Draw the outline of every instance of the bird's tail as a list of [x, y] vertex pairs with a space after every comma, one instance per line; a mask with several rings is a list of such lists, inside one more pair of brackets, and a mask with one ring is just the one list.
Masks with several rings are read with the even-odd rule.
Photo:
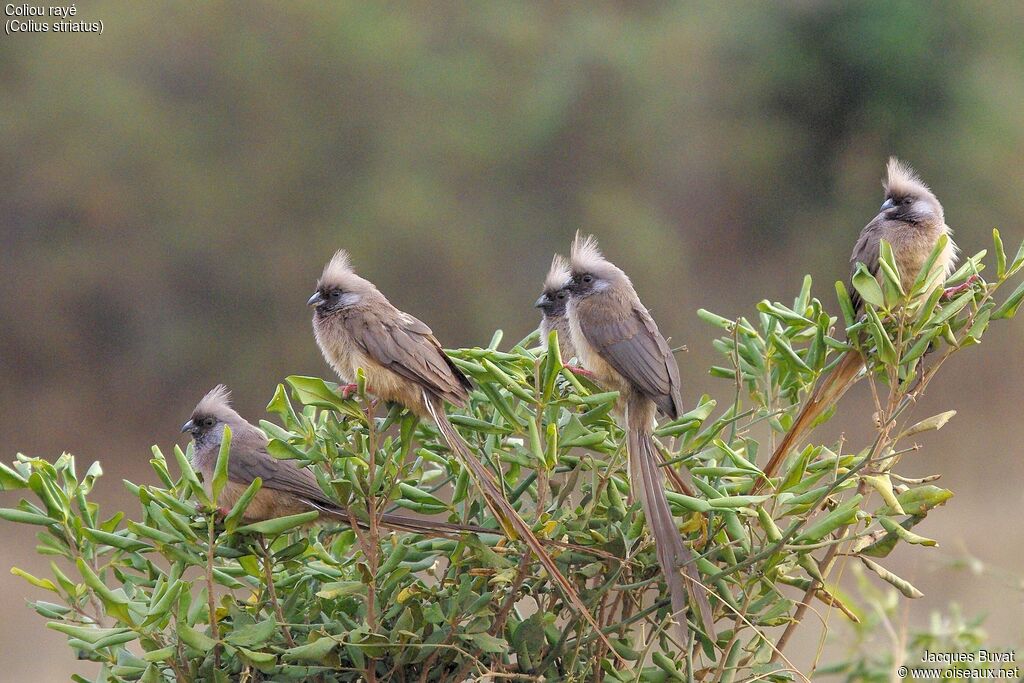
[[[433, 536], [456, 536], [462, 533], [487, 534], [501, 534], [498, 530], [488, 528], [476, 525], [460, 524], [451, 523], [438, 520], [419, 518], [393, 513], [383, 513], [378, 516], [381, 525], [392, 530]], [[352, 520], [346, 511], [339, 508], [308, 499], [302, 499], [305, 503], [323, 515], [347, 524], [351, 524]], [[356, 518], [355, 523], [361, 528], [368, 528], [368, 522], [364, 519]]]
[[383, 513], [380, 517], [384, 525], [395, 530], [428, 535], [455, 535], [463, 533], [486, 534], [497, 534], [496, 530], [476, 525], [457, 524], [435, 520], [423, 519], [391, 513]]
[[763, 471], [766, 478], [754, 486], [754, 492], [760, 489], [764, 482], [774, 476], [791, 449], [797, 445], [804, 435], [827, 409], [841, 398], [857, 378], [864, 366], [863, 358], [856, 349], [847, 352], [832, 372], [816, 386], [791, 427], [776, 448]]
[[471, 451], [468, 445], [447, 418], [440, 400], [424, 392], [424, 402], [431, 417], [450, 448], [470, 474], [472, 479], [483, 495], [484, 500], [509, 537], [522, 540], [539, 560], [552, 579], [559, 585], [566, 597], [587, 621], [611, 652], [616, 653], [599, 625], [570, 582], [565, 578], [532, 530], [505, 497], [493, 476]]
[[701, 582], [695, 562], [695, 555], [684, 543], [672, 515], [664, 489], [664, 479], [658, 463], [657, 450], [650, 433], [633, 425], [629, 430], [628, 442], [629, 475], [634, 492], [639, 498], [650, 530], [654, 539], [658, 561], [669, 589], [674, 615], [682, 642], [687, 642], [689, 635], [686, 619], [688, 599], [705, 634], [713, 640], [714, 634], [712, 613], [706, 589]]

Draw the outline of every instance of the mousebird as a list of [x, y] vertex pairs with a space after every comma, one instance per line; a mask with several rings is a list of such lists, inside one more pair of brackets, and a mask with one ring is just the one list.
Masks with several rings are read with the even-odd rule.
[[[909, 293], [942, 234], [951, 236], [952, 230], [946, 225], [943, 207], [930, 189], [912, 168], [891, 156], [887, 165], [887, 176], [883, 183], [885, 197], [877, 215], [863, 228], [856, 242], [850, 259], [852, 276], [860, 262], [872, 274], [879, 278], [880, 241], [884, 240], [890, 244], [899, 272], [903, 290]], [[859, 350], [846, 351], [832, 372], [819, 382], [762, 471], [766, 479], [753, 488], [755, 493], [763, 482], [774, 475], [788, 454], [826, 409], [840, 399], [866, 367]], [[940, 287], [955, 268], [958, 250], [950, 236], [945, 247], [934, 262], [930, 288], [922, 296], [927, 297], [934, 288]], [[863, 301], [851, 284], [849, 288], [856, 315], [862, 311]], [[947, 296], [965, 290], [976, 278], [972, 279], [960, 286], [946, 291]]]
[[[188, 432], [194, 440], [193, 468], [201, 474], [209, 493], [226, 426], [232, 430], [228, 464], [228, 480], [219, 497], [218, 504], [222, 510], [229, 510], [256, 477], [260, 477], [262, 484], [242, 515], [245, 522], [253, 522], [315, 510], [325, 516], [347, 523], [351, 522], [348, 513], [329, 498], [320, 488], [313, 472], [309, 468], [299, 467], [294, 461], [275, 459], [267, 450], [268, 440], [263, 431], [243, 418], [230, 404], [230, 391], [222, 384], [213, 388], [198, 402], [189, 419], [182, 427], [182, 432]], [[393, 529], [415, 533], [447, 535], [467, 531], [478, 533], [496, 533], [483, 527], [460, 525], [387, 513], [380, 516], [381, 524]]]
[[326, 265], [308, 304], [314, 308], [313, 325], [316, 340], [326, 360], [344, 382], [354, 383], [359, 369], [363, 370], [368, 390], [383, 400], [400, 404], [417, 416], [432, 421], [482, 494], [483, 499], [509, 536], [523, 540], [572, 604], [597, 631], [602, 640], [608, 643], [586, 606], [527, 524], [504, 496], [494, 476], [486, 469], [448, 419], [444, 406], [446, 402], [459, 407], [465, 405], [471, 385], [469, 380], [446, 355], [429, 327], [418, 319], [398, 309], [370, 282], [354, 272], [347, 252], [340, 249]]
[[558, 343], [563, 361], [568, 361], [577, 356], [571, 337], [566, 312], [569, 296], [570, 271], [567, 263], [561, 255], [556, 254], [553, 258], [549, 271], [544, 281], [543, 292], [534, 305], [542, 311], [542, 319], [539, 326], [541, 344], [546, 348], [551, 331], [557, 331]]
[[697, 621], [707, 636], [714, 641], [712, 613], [706, 590], [700, 582], [693, 552], [685, 545], [672, 515], [665, 492], [663, 475], [652, 433], [659, 412], [673, 420], [682, 413], [679, 372], [673, 353], [624, 272], [603, 257], [594, 238], [577, 234], [571, 250], [568, 319], [572, 340], [582, 366], [595, 375], [597, 382], [620, 393], [620, 402], [625, 408], [628, 466], [631, 490], [640, 501], [655, 544], [658, 561], [669, 589], [676, 623], [684, 640], [688, 640], [686, 621], [687, 594]]

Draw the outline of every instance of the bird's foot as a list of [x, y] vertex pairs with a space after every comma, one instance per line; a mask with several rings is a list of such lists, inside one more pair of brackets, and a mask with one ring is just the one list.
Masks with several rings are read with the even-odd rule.
[[358, 385], [353, 383], [338, 386], [339, 390], [343, 398], [347, 399], [351, 398], [354, 393], [358, 390]]
[[571, 372], [576, 375], [586, 377], [592, 380], [595, 376], [594, 373], [580, 366], [572, 365], [566, 365], [565, 367]]
[[967, 280], [960, 285], [945, 289], [942, 296], [943, 300], [949, 300], [967, 290], [975, 283], [981, 280], [980, 276], [976, 274], [970, 276]]

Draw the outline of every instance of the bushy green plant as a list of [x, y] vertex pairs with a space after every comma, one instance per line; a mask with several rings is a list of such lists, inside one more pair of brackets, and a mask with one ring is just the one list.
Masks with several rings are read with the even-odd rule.
[[[215, 512], [228, 452], [223, 451], [209, 498], [180, 447], [169, 460], [153, 447], [154, 484], [124, 483], [140, 502], [141, 514], [104, 516], [88, 496], [102, 469], [95, 463], [80, 477], [70, 454], [51, 462], [19, 454], [12, 466], [0, 465], [2, 489], [29, 489], [37, 498], [0, 511], [2, 519], [40, 527], [38, 552], [54, 557], [52, 579], [13, 570], [54, 597], [30, 603], [80, 656], [103, 664], [98, 680], [456, 681], [500, 674], [521, 680], [718, 681], [806, 679], [783, 654], [810, 601], [854, 614], [827, 579], [838, 557], [855, 558], [909, 599], [921, 593], [880, 564], [897, 545], [934, 546], [911, 529], [953, 493], [894, 471], [916, 433], [942, 427], [953, 411], [913, 422], [909, 410], [951, 354], [979, 342], [990, 321], [1013, 316], [1024, 297], [1024, 283], [998, 305], [992, 295], [1024, 266], [1024, 247], [1009, 264], [996, 232], [996, 279], [978, 282], [948, 302], [926, 281], [903, 293], [891, 254], [883, 248], [881, 282], [859, 276], [854, 283], [867, 305], [866, 317], [855, 321], [845, 288], [838, 286], [845, 335], [834, 335], [836, 321], [812, 295], [809, 277], [792, 306], [762, 301], [753, 319], [728, 320], [702, 310], [699, 315], [725, 332], [714, 344], [729, 361], [711, 372], [735, 383], [734, 400], [722, 410], [706, 395], [689, 412], [657, 429], [668, 468], [689, 470], [668, 497], [693, 545], [719, 621], [716, 641], [698, 637], [691, 646], [673, 641], [666, 625], [669, 606], [641, 511], [629, 496], [622, 433], [612, 418], [617, 394], [602, 391], [565, 369], [557, 353], [542, 353], [527, 339], [502, 352], [499, 332], [487, 348], [452, 350], [449, 355], [476, 383], [470, 402], [451, 419], [491, 470], [599, 620], [614, 652], [589, 628], [521, 545], [507, 539], [433, 428], [395, 407], [383, 413], [362, 391], [345, 399], [329, 381], [295, 375], [279, 386], [268, 408], [278, 422], [262, 421], [274, 456], [313, 466], [323, 489], [357, 523], [310, 526], [317, 512], [242, 525], [246, 495], [225, 515]], [[763, 477], [757, 465], [794, 417], [801, 398], [845, 351], [863, 352], [876, 405], [874, 438], [867, 444], [811, 444], [790, 454], [778, 478], [752, 496]], [[380, 525], [379, 514], [393, 509], [495, 530], [489, 533], [400, 534]], [[950, 285], [982, 272], [984, 252], [966, 260]]]

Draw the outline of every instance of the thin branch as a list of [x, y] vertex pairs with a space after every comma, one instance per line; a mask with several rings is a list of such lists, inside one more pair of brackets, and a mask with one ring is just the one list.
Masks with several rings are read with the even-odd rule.
[[211, 637], [215, 642], [213, 649], [215, 670], [221, 670], [221, 648], [218, 621], [216, 611], [216, 595], [213, 574], [216, 536], [215, 531], [215, 515], [211, 512], [208, 516], [208, 542], [206, 572], [206, 578], [208, 593], [208, 600], [209, 620], [211, 632]]
[[273, 577], [273, 561], [265, 537], [259, 534], [259, 542], [263, 555], [264, 573], [266, 584], [268, 597], [277, 619], [281, 627], [285, 640], [289, 647], [295, 647], [295, 642], [293, 639], [282, 609], [277, 597]]

